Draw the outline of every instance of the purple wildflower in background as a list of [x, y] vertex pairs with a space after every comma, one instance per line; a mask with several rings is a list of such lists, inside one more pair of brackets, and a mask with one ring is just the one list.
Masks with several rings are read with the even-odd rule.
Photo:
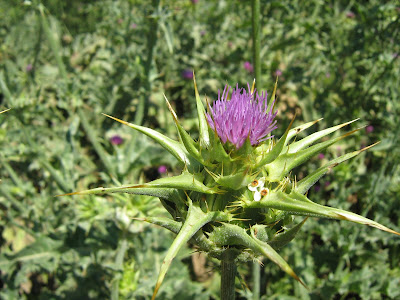
[[346, 17], [349, 18], [354, 18], [355, 16], [354, 12], [350, 11], [349, 10], [346, 14]]
[[131, 29], [136, 29], [137, 28], [137, 24], [135, 23], [131, 23], [130, 26]]
[[198, 2], [198, 0], [191, 0], [191, 1], [193, 4], [197, 4]]
[[182, 77], [187, 80], [193, 79], [193, 71], [189, 69], [186, 69], [182, 71], [181, 74]]
[[163, 174], [167, 172], [167, 167], [164, 165], [162, 165], [158, 167], [158, 172], [161, 174]]
[[282, 75], [282, 71], [279, 69], [277, 69], [274, 73], [275, 76], [281, 76]]
[[110, 142], [114, 145], [119, 145], [123, 143], [123, 141], [122, 137], [119, 136], [119, 135], [115, 135], [110, 138]]
[[372, 125], [368, 125], [370, 126], [367, 126], [365, 130], [366, 130], [366, 133], [370, 133], [374, 131], [374, 127]]
[[341, 146], [337, 146], [336, 150], [337, 154], [337, 155], [341, 155], [342, 154], [342, 150]]
[[319, 159], [321, 160], [325, 158], [325, 155], [322, 153], [321, 152], [318, 156]]
[[207, 33], [206, 32], [205, 30], [201, 30], [200, 33], [201, 36], [203, 36]]
[[33, 65], [29, 63], [26, 67], [26, 72], [31, 72], [33, 68]]
[[326, 181], [324, 185], [326, 189], [328, 187], [331, 185], [331, 184], [330, 180], [329, 182], [328, 180], [327, 183]]
[[247, 71], [251, 73], [252, 71], [253, 73], [253, 69], [254, 69], [252, 64], [250, 62], [246, 61], [247, 62], [244, 62], [243, 66]]
[[248, 84], [248, 92], [244, 88], [239, 89], [238, 84], [236, 88], [232, 91], [231, 100], [228, 100], [229, 86], [225, 86], [222, 95], [218, 91], [218, 100], [214, 101], [212, 109], [210, 106], [210, 115], [208, 112], [206, 115], [209, 126], [216, 131], [223, 143], [230, 142], [238, 149], [242, 147], [248, 137], [250, 139], [251, 145], [255, 145], [272, 137], [267, 135], [273, 130], [277, 128], [275, 117], [278, 112], [272, 113], [273, 103], [271, 103], [268, 112], [267, 97], [267, 93], [262, 91], [261, 96], [256, 90], [252, 95]]

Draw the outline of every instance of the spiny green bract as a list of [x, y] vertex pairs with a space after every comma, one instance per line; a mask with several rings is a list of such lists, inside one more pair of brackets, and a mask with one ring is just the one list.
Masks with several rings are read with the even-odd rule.
[[[291, 129], [292, 122], [282, 137], [278, 140], [270, 138], [252, 146], [249, 137], [239, 149], [228, 142], [223, 145], [216, 131], [212, 130], [207, 122], [205, 110], [200, 98], [194, 78], [195, 93], [199, 123], [199, 141], [193, 140], [180, 124], [176, 115], [166, 98], [180, 138], [179, 143], [151, 129], [126, 122], [110, 116], [107, 116], [145, 134], [160, 144], [180, 161], [184, 168], [181, 175], [158, 179], [145, 184], [111, 188], [99, 188], [71, 194], [129, 193], [156, 196], [174, 219], [148, 217], [142, 220], [167, 228], [177, 235], [163, 262], [152, 299], [154, 299], [172, 260], [184, 244], [189, 241], [203, 251], [216, 258], [220, 258], [225, 249], [236, 250], [236, 261], [254, 260], [261, 256], [269, 258], [283, 270], [303, 284], [287, 263], [276, 251], [291, 241], [299, 231], [306, 219], [297, 224], [293, 224], [293, 215], [323, 217], [350, 221], [371, 226], [392, 233], [398, 233], [378, 223], [353, 213], [317, 204], [308, 199], [305, 195], [312, 185], [331, 169], [372, 146], [340, 156], [296, 182], [290, 174], [293, 169], [338, 141], [358, 130], [351, 131], [341, 136], [317, 143], [322, 138], [353, 122], [344, 123], [312, 134], [298, 141], [292, 142], [298, 133], [314, 125], [318, 120]], [[271, 98], [274, 99], [276, 84]], [[254, 92], [254, 85], [250, 93]]]

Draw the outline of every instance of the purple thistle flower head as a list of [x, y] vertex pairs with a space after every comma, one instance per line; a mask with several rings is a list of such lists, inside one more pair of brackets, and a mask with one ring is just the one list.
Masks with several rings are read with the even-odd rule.
[[244, 88], [239, 89], [238, 85], [232, 92], [231, 99], [227, 100], [230, 87], [226, 85], [222, 94], [218, 91], [218, 99], [214, 102], [210, 112], [206, 114], [208, 125], [215, 130], [223, 143], [230, 142], [238, 149], [242, 147], [248, 137], [252, 145], [256, 145], [263, 141], [271, 138], [274, 136], [267, 136], [271, 131], [277, 128], [275, 117], [278, 112], [272, 113], [274, 101], [268, 108], [267, 101], [267, 93], [262, 91], [261, 95], [255, 90], [252, 94], [249, 85], [247, 92]]
[[164, 165], [162, 165], [158, 167], [158, 172], [161, 174], [163, 174], [167, 172], [167, 167]]
[[193, 71], [189, 69], [186, 69], [182, 71], [181, 74], [182, 77], [187, 80], [193, 79]]
[[110, 138], [110, 142], [114, 145], [119, 145], [123, 143], [123, 141], [122, 137], [119, 136], [119, 135], [115, 135]]
[[325, 182], [324, 186], [327, 187], [328, 187], [332, 184], [330, 183], [332, 182], [329, 181]]
[[279, 69], [277, 69], [274, 73], [275, 76], [281, 76], [282, 75], [282, 71]]
[[243, 66], [249, 73], [253, 72], [254, 68], [252, 64], [248, 61], [244, 62]]
[[371, 125], [370, 125], [365, 128], [365, 129], [367, 133], [372, 133], [374, 131], [374, 127]]
[[26, 72], [31, 72], [33, 69], [33, 65], [29, 63], [26, 67]]

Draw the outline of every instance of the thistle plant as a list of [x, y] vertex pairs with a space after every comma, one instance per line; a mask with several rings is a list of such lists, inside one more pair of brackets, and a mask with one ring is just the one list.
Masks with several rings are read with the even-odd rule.
[[[172, 218], [148, 217], [140, 219], [155, 224], [176, 233], [176, 238], [169, 249], [161, 267], [153, 296], [154, 300], [172, 261], [182, 246], [189, 242], [210, 256], [221, 260], [222, 275], [221, 280], [221, 299], [234, 299], [235, 264], [251, 260], [256, 261], [263, 257], [268, 258], [296, 280], [305, 285], [288, 264], [277, 252], [294, 238], [308, 217], [320, 217], [349, 221], [374, 227], [395, 234], [400, 234], [374, 221], [350, 212], [314, 203], [306, 195], [308, 190], [325, 174], [334, 167], [375, 145], [337, 157], [298, 181], [291, 171], [328, 147], [359, 130], [354, 130], [337, 137], [318, 142], [322, 138], [355, 121], [347, 122], [312, 134], [297, 140], [297, 135], [318, 122], [317, 120], [292, 128], [293, 120], [282, 136], [278, 140], [272, 133], [277, 127], [275, 105], [276, 83], [271, 98], [267, 102], [267, 93], [255, 90], [253, 82], [252, 87], [231, 89], [227, 85], [213, 104], [208, 103], [207, 113], [198, 93], [196, 82], [193, 75], [199, 125], [199, 137], [196, 141], [184, 130], [166, 97], [166, 102], [174, 120], [180, 141], [175, 141], [152, 129], [129, 123], [111, 116], [109, 117], [146, 135], [157, 142], [174, 156], [184, 167], [180, 175], [158, 179], [145, 184], [108, 188], [98, 188], [69, 194], [82, 195], [112, 193], [126, 193], [157, 196]], [[294, 215], [305, 216], [300, 222], [294, 223]]]

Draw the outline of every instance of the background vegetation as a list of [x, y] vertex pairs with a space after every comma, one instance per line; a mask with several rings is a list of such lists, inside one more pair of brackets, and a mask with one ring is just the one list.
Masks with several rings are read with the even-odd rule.
[[[32, 1], [0, 0], [0, 109], [13, 108], [0, 116], [0, 299], [149, 299], [164, 254], [172, 239], [172, 233], [133, 219], [146, 215], [166, 214], [156, 198], [131, 196], [86, 196], [54, 197], [58, 195], [94, 187], [138, 183], [177, 172], [175, 160], [149, 139], [101, 115], [106, 113], [125, 120], [153, 128], [172, 137], [177, 137], [161, 93], [170, 99], [185, 127], [196, 136], [195, 103], [191, 71], [195, 70], [200, 94], [212, 101], [226, 84], [242, 86], [253, 80], [251, 53], [251, 9], [249, 1], [131, 0], [71, 1]], [[366, 129], [315, 159], [301, 172], [305, 174], [321, 165], [325, 159], [381, 141], [379, 145], [338, 167], [309, 193], [316, 202], [350, 210], [400, 231], [400, 173], [399, 169], [400, 145], [398, 130], [400, 126], [400, 7], [397, 1], [285, 1], [262, 1], [262, 87], [271, 91], [276, 75], [279, 75], [278, 107], [279, 137], [296, 111], [295, 124], [325, 117], [316, 127], [320, 129], [360, 117], [357, 126], [367, 125]], [[310, 288], [309, 292], [266, 260], [261, 271], [262, 299], [398, 299], [400, 295], [400, 240], [384, 232], [344, 222], [309, 219], [296, 239], [281, 252]], [[160, 299], [218, 299], [218, 265], [197, 254], [188, 246], [173, 263], [159, 294]], [[251, 299], [251, 264], [241, 267], [242, 280], [237, 285], [240, 299]]]

